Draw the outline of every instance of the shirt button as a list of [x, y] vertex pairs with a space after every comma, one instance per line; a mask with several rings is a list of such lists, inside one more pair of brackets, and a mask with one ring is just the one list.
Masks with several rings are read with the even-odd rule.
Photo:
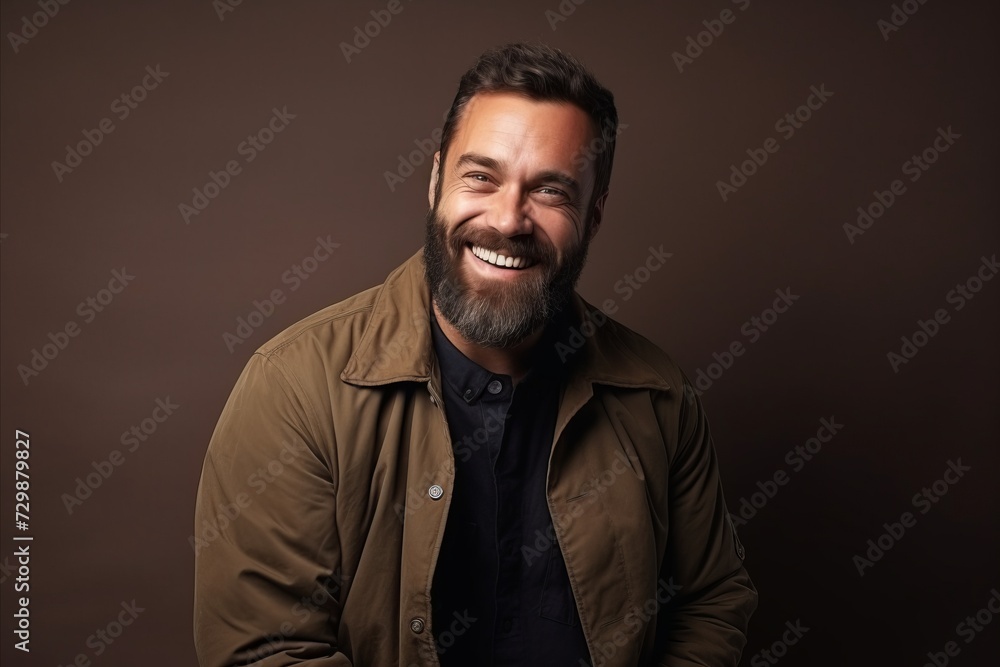
[[410, 628], [413, 633], [418, 634], [422, 633], [424, 629], [425, 624], [422, 618], [417, 617], [412, 619], [410, 623]]
[[428, 488], [428, 493], [431, 498], [436, 500], [442, 497], [443, 493], [443, 489], [440, 485], [434, 484]]
[[502, 626], [502, 630], [505, 632], [509, 632], [512, 626], [512, 623], [510, 618], [508, 618], [503, 621]]
[[492, 394], [497, 394], [501, 392], [503, 388], [502, 383], [498, 380], [494, 380], [489, 383], [487, 387], [488, 391]]
[[464, 393], [464, 398], [468, 400], [469, 399], [473, 396], [473, 392], [474, 393], [472, 389], [467, 389]]

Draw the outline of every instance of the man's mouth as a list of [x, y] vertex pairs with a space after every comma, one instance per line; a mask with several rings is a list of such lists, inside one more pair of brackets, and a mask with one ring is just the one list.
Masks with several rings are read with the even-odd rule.
[[524, 269], [532, 266], [535, 262], [531, 261], [530, 259], [516, 256], [506, 256], [473, 244], [467, 244], [475, 256], [481, 260], [494, 266], [502, 268], [519, 269]]

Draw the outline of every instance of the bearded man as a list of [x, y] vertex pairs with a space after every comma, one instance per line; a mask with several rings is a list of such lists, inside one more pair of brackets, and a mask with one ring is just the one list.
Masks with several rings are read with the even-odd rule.
[[239, 664], [387, 667], [391, 665], [534, 666], [737, 665], [757, 598], [725, 500], [706, 416], [686, 377], [658, 347], [583, 300], [574, 290], [607, 202], [618, 120], [613, 97], [576, 59], [543, 45], [512, 44], [485, 52], [461, 80], [432, 164], [425, 246], [387, 276], [385, 282], [320, 311], [284, 331], [255, 352], [232, 392], [209, 444], [197, 498], [195, 640], [203, 667]]

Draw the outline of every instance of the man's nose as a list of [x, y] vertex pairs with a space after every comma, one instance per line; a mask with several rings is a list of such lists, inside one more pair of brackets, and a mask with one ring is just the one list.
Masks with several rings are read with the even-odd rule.
[[489, 223], [498, 231], [508, 237], [532, 233], [533, 225], [529, 212], [529, 206], [526, 194], [521, 188], [509, 187], [495, 194]]

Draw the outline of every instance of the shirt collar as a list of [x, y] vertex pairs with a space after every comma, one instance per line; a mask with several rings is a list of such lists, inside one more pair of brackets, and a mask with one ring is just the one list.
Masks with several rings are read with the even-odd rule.
[[[430, 317], [433, 345], [439, 361], [443, 380], [449, 384], [456, 393], [468, 403], [476, 402], [489, 382], [496, 378], [501, 378], [507, 383], [513, 382], [510, 376], [489, 371], [470, 359], [454, 345], [441, 328], [433, 309], [431, 308]], [[559, 333], [567, 330], [571, 322], [565, 313], [559, 313], [548, 325], [532, 352], [532, 358], [527, 374], [518, 382], [519, 387], [527, 383], [534, 385], [546, 380], [554, 380], [562, 370], [562, 364], [553, 363], [555, 358], [554, 349]]]

